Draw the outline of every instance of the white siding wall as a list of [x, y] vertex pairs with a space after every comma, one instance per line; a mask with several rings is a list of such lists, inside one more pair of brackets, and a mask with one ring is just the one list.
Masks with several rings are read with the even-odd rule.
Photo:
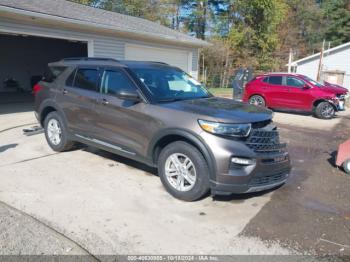
[[188, 73], [192, 73], [195, 77], [198, 73], [198, 49], [159, 44], [151, 42], [147, 42], [117, 37], [112, 37], [103, 35], [80, 32], [62, 29], [54, 29], [50, 27], [46, 27], [42, 26], [25, 24], [6, 19], [0, 18], [0, 32], [7, 32], [21, 34], [33, 35], [47, 37], [67, 39], [83, 41], [88, 42], [89, 56], [102, 57], [111, 57], [117, 59], [125, 59], [125, 43], [132, 43], [155, 47], [161, 47], [181, 49], [186, 50], [192, 53], [192, 70]]
[[192, 76], [196, 76], [198, 80], [199, 70], [199, 50], [197, 49], [193, 49], [192, 52]]
[[[345, 47], [347, 48], [340, 49], [326, 55], [324, 59], [324, 66], [323, 70], [325, 71], [332, 70], [336, 70], [345, 71], [344, 84], [342, 85], [350, 90], [350, 47]], [[317, 57], [306, 61], [298, 65], [297, 69], [297, 73], [303, 74], [308, 76], [314, 79], [317, 77], [317, 72], [319, 64], [319, 57]]]

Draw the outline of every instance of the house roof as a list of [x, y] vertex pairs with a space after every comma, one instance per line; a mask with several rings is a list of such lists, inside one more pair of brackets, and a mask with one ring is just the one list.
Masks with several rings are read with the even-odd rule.
[[187, 35], [154, 22], [144, 19], [130, 16], [97, 8], [90, 7], [85, 5], [79, 4], [64, 0], [0, 0], [0, 11], [11, 12], [25, 15], [38, 16], [42, 18], [55, 20], [60, 19], [60, 21], [95, 27], [122, 33], [126, 33], [144, 38], [157, 39], [178, 44], [190, 45], [198, 47], [209, 45], [204, 41]]
[[[317, 58], [319, 57], [321, 53], [320, 52], [315, 54], [314, 54], [304, 58], [298, 60], [291, 63], [292, 66], [297, 66], [299, 64], [315, 58]], [[324, 55], [326, 55], [330, 54], [335, 51], [337, 51], [344, 48], [349, 47], [350, 47], [350, 42], [343, 44], [332, 48], [324, 51]], [[289, 64], [285, 65], [288, 66], [288, 65]]]

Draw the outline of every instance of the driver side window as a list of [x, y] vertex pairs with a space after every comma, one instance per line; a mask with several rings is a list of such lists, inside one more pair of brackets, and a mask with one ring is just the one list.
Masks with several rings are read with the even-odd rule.
[[101, 93], [106, 94], [115, 95], [119, 92], [117, 91], [126, 90], [136, 90], [135, 86], [125, 73], [120, 70], [116, 70], [115, 69], [111, 70], [105, 70], [102, 77], [101, 88]]
[[287, 86], [298, 88], [303, 88], [305, 86], [305, 82], [297, 78], [293, 77], [287, 77]]

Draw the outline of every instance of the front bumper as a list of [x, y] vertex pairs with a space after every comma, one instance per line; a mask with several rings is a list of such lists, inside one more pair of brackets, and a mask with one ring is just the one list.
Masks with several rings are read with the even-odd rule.
[[[269, 156], [257, 157], [255, 165], [243, 167], [235, 167], [230, 169], [228, 174], [223, 174], [216, 176], [220, 179], [225, 178], [225, 183], [211, 180], [211, 190], [213, 195], [219, 195], [235, 193], [249, 193], [263, 191], [277, 187], [285, 183], [290, 173], [291, 169], [289, 155], [285, 152], [282, 154]], [[282, 159], [284, 161], [274, 162], [274, 159]]]
[[[210, 147], [214, 155], [216, 166], [216, 173], [210, 177], [210, 183], [211, 191], [213, 195], [226, 195], [234, 193], [248, 193], [262, 191], [277, 187], [286, 182], [291, 170], [291, 165], [289, 155], [286, 150], [281, 150], [273, 152], [258, 153], [251, 149], [243, 142], [231, 140], [216, 136], [206, 133], [201, 134]], [[232, 158], [238, 158], [244, 158], [252, 160], [252, 163], [248, 165], [240, 165], [232, 162]]]

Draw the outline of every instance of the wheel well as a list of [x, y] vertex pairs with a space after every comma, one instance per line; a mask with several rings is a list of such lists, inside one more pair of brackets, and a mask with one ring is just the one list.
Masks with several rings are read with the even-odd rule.
[[[318, 99], [320, 100], [316, 100], [313, 104], [313, 105], [315, 109], [320, 103], [324, 102], [328, 102], [329, 103], [327, 100], [323, 99]], [[332, 108], [336, 109], [335, 105], [331, 103], [330, 104], [334, 107]]]
[[53, 107], [51, 106], [47, 106], [49, 107], [46, 107], [42, 110], [40, 120], [41, 125], [44, 126], [44, 123], [45, 119], [49, 113], [54, 112], [52, 111], [56, 111], [57, 110]]
[[179, 135], [167, 135], [159, 140], [154, 147], [153, 152], [153, 162], [156, 164], [158, 160], [160, 153], [164, 147], [165, 148], [168, 145], [172, 143], [177, 141], [181, 141], [186, 142], [197, 148], [201, 153], [206, 160], [208, 161], [202, 151], [194, 142], [187, 138], [183, 136]]

